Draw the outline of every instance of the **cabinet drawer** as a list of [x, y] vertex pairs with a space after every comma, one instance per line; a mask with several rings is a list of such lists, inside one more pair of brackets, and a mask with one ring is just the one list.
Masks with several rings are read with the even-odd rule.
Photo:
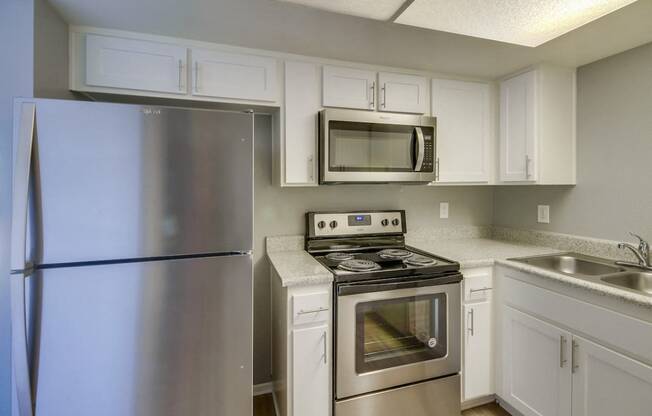
[[330, 299], [328, 291], [307, 294], [295, 295], [292, 298], [293, 324], [295, 325], [320, 322], [328, 321], [330, 314]]
[[484, 301], [490, 299], [493, 290], [492, 281], [492, 274], [490, 268], [483, 269], [463, 271], [464, 281], [463, 279], [464, 297], [464, 301], [467, 302]]

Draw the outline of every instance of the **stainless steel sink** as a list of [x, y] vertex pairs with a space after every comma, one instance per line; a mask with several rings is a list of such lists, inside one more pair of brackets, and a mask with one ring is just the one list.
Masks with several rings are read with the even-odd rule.
[[652, 295], [652, 272], [645, 272], [627, 271], [629, 272], [615, 274], [610, 276], [602, 277], [601, 280], [609, 284], [644, 293], [648, 295]]
[[625, 268], [614, 265], [613, 263], [609, 264], [607, 260], [573, 253], [566, 253], [562, 254], [540, 256], [521, 258], [514, 258], [509, 260], [521, 262], [537, 267], [560, 273], [579, 277], [586, 276], [602, 276], [625, 271]]

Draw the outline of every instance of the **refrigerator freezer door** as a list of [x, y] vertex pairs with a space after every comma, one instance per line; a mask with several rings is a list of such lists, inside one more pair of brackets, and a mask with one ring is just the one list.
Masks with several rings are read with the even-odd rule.
[[109, 416], [248, 415], [252, 412], [252, 265], [250, 255], [242, 255], [47, 269], [38, 271], [27, 283], [32, 380], [34, 386], [36, 415]]
[[35, 264], [49, 264], [223, 252], [248, 251], [252, 249], [253, 190], [253, 115], [245, 113], [57, 100], [36, 100], [33, 173], [35, 214], [29, 224], [36, 229], [29, 231], [38, 241]]

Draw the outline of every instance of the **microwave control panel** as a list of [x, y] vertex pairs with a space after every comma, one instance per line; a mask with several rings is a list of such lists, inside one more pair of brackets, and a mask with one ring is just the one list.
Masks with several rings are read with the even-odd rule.
[[424, 155], [423, 162], [420, 172], [433, 172], [434, 166], [434, 143], [432, 135], [424, 135]]

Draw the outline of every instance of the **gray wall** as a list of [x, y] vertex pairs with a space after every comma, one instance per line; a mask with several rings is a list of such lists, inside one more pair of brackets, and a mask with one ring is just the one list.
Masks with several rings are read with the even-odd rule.
[[[314, 210], [377, 209], [406, 209], [408, 230], [423, 227], [445, 227], [459, 224], [472, 225], [490, 225], [492, 220], [493, 187], [460, 187], [392, 186], [388, 185], [364, 186], [324, 186], [317, 188], [281, 188], [272, 184], [271, 129], [270, 117], [259, 115], [256, 119], [255, 142], [255, 233], [254, 248], [255, 252], [254, 283], [254, 384], [269, 381], [270, 363], [270, 294], [269, 267], [264, 255], [265, 251], [264, 238], [269, 235], [300, 234], [305, 233], [304, 212]], [[439, 219], [439, 202], [450, 202], [450, 218], [445, 220]]]
[[[579, 68], [577, 74], [578, 185], [574, 187], [498, 187], [495, 192], [494, 223], [498, 225], [546, 230], [614, 240], [627, 239], [626, 230], [636, 231], [648, 238], [652, 238], [652, 43], [651, 43]], [[536, 204], [550, 204], [551, 224], [536, 224]]]
[[11, 188], [12, 130], [13, 120], [12, 116], [13, 96], [31, 96], [33, 91], [33, 26], [34, 6], [32, 1], [18, 0], [1, 0], [0, 5], [0, 56], [5, 57], [0, 68], [0, 263], [0, 335], [0, 386], [0, 415], [9, 415], [11, 406], [10, 369], [10, 333], [8, 276], [9, 272], [9, 244], [11, 201]]

